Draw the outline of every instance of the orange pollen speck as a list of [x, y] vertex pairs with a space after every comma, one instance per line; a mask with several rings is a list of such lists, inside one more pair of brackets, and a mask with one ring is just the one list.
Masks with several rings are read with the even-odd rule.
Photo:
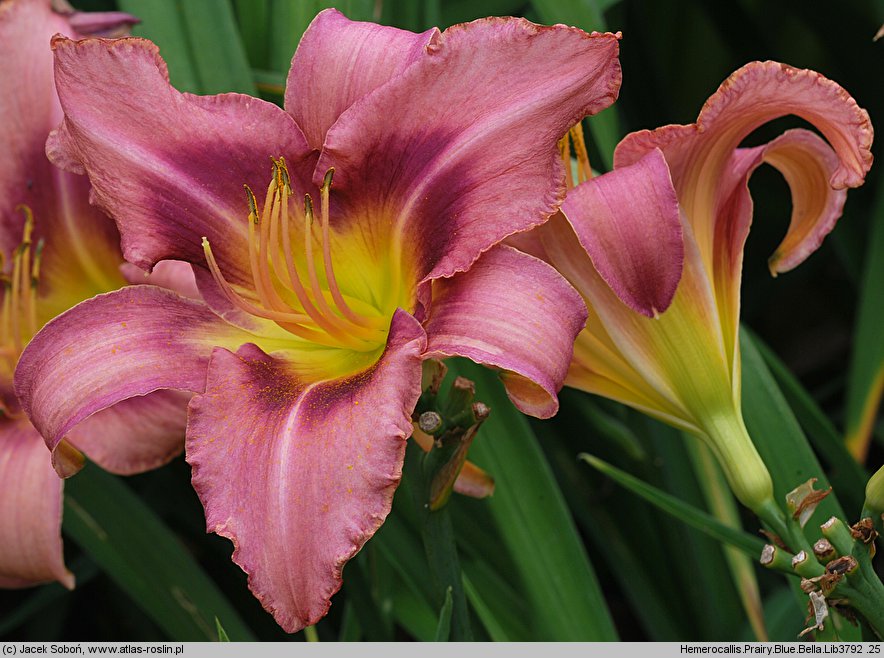
[[[332, 260], [329, 227], [329, 198], [334, 169], [328, 170], [320, 190], [319, 238], [314, 237], [315, 212], [311, 195], [305, 195], [303, 210], [289, 207], [289, 199], [293, 194], [287, 166], [283, 158], [272, 159], [273, 169], [264, 204], [260, 208], [251, 189], [245, 185], [248, 207], [248, 252], [253, 288], [240, 294], [225, 278], [213, 254], [208, 240], [203, 237], [203, 247], [209, 269], [224, 294], [233, 305], [249, 314], [274, 321], [293, 335], [316, 344], [362, 351], [374, 350], [384, 343], [386, 326], [380, 317], [366, 317], [354, 311], [345, 299], [336, 279]], [[299, 270], [294, 257], [292, 235], [297, 222], [303, 226], [304, 272]], [[321, 271], [325, 278], [321, 281], [316, 260], [321, 261]], [[314, 240], [319, 240], [319, 249], [315, 255]]]

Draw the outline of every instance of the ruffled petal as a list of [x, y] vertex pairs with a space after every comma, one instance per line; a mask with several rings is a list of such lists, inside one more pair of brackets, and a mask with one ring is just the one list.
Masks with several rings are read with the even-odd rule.
[[162, 389], [196, 392], [204, 390], [206, 366], [213, 346], [227, 345], [235, 348], [253, 338], [224, 323], [203, 304], [153, 286], [130, 286], [83, 302], [49, 323], [33, 338], [23, 353], [16, 370], [15, 391], [23, 408], [53, 451], [56, 469], [65, 475], [71, 475], [71, 464], [64, 463], [65, 452], [56, 450], [64, 437], [74, 426], [92, 415], [121, 401]]
[[231, 539], [235, 546], [233, 559], [249, 574], [250, 588], [286, 631], [293, 632], [320, 619], [330, 607], [330, 597], [340, 588], [342, 567], [374, 533], [389, 512], [393, 493], [400, 479], [406, 440], [412, 431], [411, 412], [420, 394], [421, 354], [426, 344], [423, 330], [413, 318], [400, 311], [394, 317], [386, 352], [372, 368], [351, 378], [307, 385], [295, 376], [285, 360], [270, 357], [253, 346], [245, 346], [236, 355], [220, 348], [212, 354], [205, 394], [195, 396], [191, 403], [186, 456], [193, 469], [193, 484], [206, 508], [207, 529]]
[[56, 61], [55, 74], [65, 120], [47, 143], [47, 152], [57, 165], [89, 175], [93, 188], [93, 201], [115, 219], [120, 230], [125, 259], [147, 271], [159, 260], [182, 260], [199, 265], [206, 264], [201, 239], [207, 236], [222, 270], [231, 283], [250, 282], [246, 233], [249, 208], [244, 183], [261, 195], [270, 181], [271, 157], [285, 156], [293, 180], [308, 179], [314, 161], [301, 131], [290, 116], [276, 106], [252, 97], [235, 94], [205, 97], [181, 94], [169, 85], [166, 66], [152, 42], [133, 38], [110, 41], [91, 39], [75, 42], [60, 37], [53, 39]]
[[727, 177], [727, 170], [732, 155], [743, 139], [760, 125], [791, 113], [804, 119], [821, 131], [837, 154], [839, 165], [830, 173], [829, 184], [836, 189], [860, 186], [872, 163], [871, 147], [873, 131], [868, 115], [843, 88], [818, 73], [768, 61], [750, 63], [733, 73], [706, 102], [695, 124], [688, 126], [666, 126], [653, 131], [641, 131], [628, 135], [615, 150], [615, 166], [632, 163], [654, 148], [660, 148], [666, 157], [680, 201], [690, 222], [707, 265], [713, 263], [713, 251], [719, 248], [714, 242], [717, 200], [720, 195], [719, 182]]
[[681, 276], [684, 254], [683, 240], [677, 199], [662, 152], [655, 149], [636, 163], [590, 180], [570, 190], [561, 211], [571, 224], [581, 244], [589, 255], [596, 270], [622, 301], [638, 313], [651, 317], [664, 311], [670, 304]]
[[382, 88], [352, 105], [329, 130], [313, 180], [318, 183], [329, 167], [335, 166], [335, 190], [342, 202], [340, 224], [354, 223], [374, 215], [385, 227], [393, 223], [398, 244], [414, 259], [418, 279], [433, 279], [466, 270], [479, 255], [508, 235], [540, 224], [557, 210], [565, 195], [564, 170], [556, 143], [572, 124], [609, 106], [617, 96], [621, 80], [616, 34], [587, 34], [575, 28], [538, 26], [522, 19], [489, 18], [450, 28], [433, 41], [426, 54]]
[[303, 131], [311, 148], [318, 150], [322, 148], [328, 130], [341, 114], [355, 102], [389, 81], [421, 56], [438, 32], [435, 28], [419, 34], [371, 23], [351, 21], [334, 9], [328, 9], [318, 14], [305, 32], [294, 55], [286, 84], [285, 108], [294, 118]]
[[38, 432], [24, 420], [3, 420], [0, 425], [0, 532], [0, 588], [23, 587], [56, 580], [69, 589], [74, 587], [74, 576], [65, 568], [61, 535], [62, 497], [62, 482], [50, 464], [50, 456]]
[[477, 362], [504, 370], [502, 377], [510, 397], [521, 411], [542, 418], [553, 416], [558, 408], [557, 394], [567, 372], [574, 340], [586, 321], [586, 309], [578, 293], [548, 264], [507, 246], [498, 246], [485, 253], [468, 272], [434, 282], [432, 306], [425, 326], [428, 338], [427, 358], [442, 358], [450, 356], [465, 356]]

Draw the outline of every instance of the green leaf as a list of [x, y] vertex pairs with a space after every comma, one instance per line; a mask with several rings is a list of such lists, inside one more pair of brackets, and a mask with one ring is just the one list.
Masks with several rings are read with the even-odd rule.
[[143, 21], [133, 29], [133, 34], [151, 39], [158, 45], [168, 65], [171, 82], [178, 90], [204, 94], [212, 94], [233, 91], [255, 94], [251, 71], [235, 20], [230, 0], [119, 0], [119, 8], [137, 16]]
[[[743, 391], [742, 410], [748, 431], [773, 480], [776, 502], [785, 509], [785, 497], [788, 492], [813, 477], [818, 479], [818, 488], [823, 489], [829, 486], [827, 477], [802, 431], [797, 419], [788, 405], [773, 376], [767, 367], [749, 332], [740, 331], [740, 344], [742, 357]], [[822, 501], [808, 524], [808, 529], [817, 526], [833, 515], [844, 518], [844, 513], [837, 499], [837, 491]]]
[[864, 500], [864, 486], [870, 475], [859, 465], [849, 452], [844, 442], [832, 423], [809, 394], [776, 354], [754, 334], [750, 333], [754, 343], [780, 388], [788, 404], [795, 414], [802, 428], [806, 433], [816, 451], [829, 465], [829, 477], [841, 501], [851, 510], [860, 510]]
[[80, 473], [66, 482], [64, 530], [132, 600], [175, 641], [213, 641], [217, 639], [215, 618], [224, 618], [230, 636], [239, 641], [254, 641], [254, 636], [216, 586], [177, 538], [163, 523], [120, 479], [90, 464]]
[[735, 547], [754, 558], [759, 558], [765, 543], [760, 539], [724, 524], [709, 514], [692, 506], [661, 490], [648, 484], [592, 455], [582, 453], [579, 457], [595, 468], [656, 507], [713, 538], [721, 542]]
[[231, 642], [219, 619], [216, 616], [215, 620], [218, 639], [219, 642]]
[[451, 629], [451, 622], [453, 606], [452, 587], [449, 586], [446, 592], [443, 604], [440, 613], [434, 641], [439, 642], [444, 642], [449, 640]]
[[880, 189], [872, 215], [872, 224], [861, 287], [853, 350], [848, 377], [846, 404], [846, 442], [852, 453], [859, 459], [864, 461], [871, 438], [874, 423], [884, 390], [884, 341], [881, 336], [881, 329], [884, 325], [884, 304], [881, 299], [884, 288], [884, 176], [879, 176]]
[[477, 398], [491, 407], [491, 416], [484, 424], [470, 451], [470, 459], [494, 476], [496, 483], [495, 495], [485, 501], [506, 548], [515, 562], [531, 612], [533, 627], [532, 638], [538, 640], [583, 641], [615, 640], [617, 636], [595, 574], [550, 468], [526, 419], [513, 407], [495, 374], [470, 362], [449, 360], [450, 370], [476, 382]]

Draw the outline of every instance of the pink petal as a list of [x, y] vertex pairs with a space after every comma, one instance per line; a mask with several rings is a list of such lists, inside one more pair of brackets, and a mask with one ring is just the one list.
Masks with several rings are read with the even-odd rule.
[[636, 163], [590, 180], [570, 190], [561, 211], [570, 222], [581, 244], [589, 255], [596, 270], [622, 301], [638, 313], [652, 317], [664, 311], [671, 303], [682, 272], [684, 249], [678, 203], [666, 163], [661, 152], [655, 149]]
[[[0, 152], [0, 249], [8, 257], [21, 240], [25, 216], [18, 206], [27, 205], [35, 217], [34, 243], [45, 238], [40, 294], [44, 297], [60, 290], [84, 298], [123, 283], [115, 272], [120, 261], [119, 236], [112, 222], [87, 204], [89, 184], [85, 178], [61, 172], [50, 164], [45, 155], [45, 141], [50, 131], [61, 119], [61, 110], [53, 85], [52, 58], [48, 45], [53, 33], [75, 34], [66, 18], [51, 11], [49, 2], [18, 1], [0, 4], [0, 143], [4, 144]], [[48, 313], [61, 311], [50, 299]]]
[[25, 421], [4, 419], [0, 424], [0, 528], [0, 588], [23, 587], [56, 580], [70, 589], [74, 587], [74, 577], [64, 566], [61, 534], [62, 498], [62, 483], [50, 464], [50, 456], [38, 432]]
[[305, 32], [294, 55], [286, 86], [285, 108], [294, 118], [303, 131], [311, 148], [318, 150], [322, 148], [328, 130], [341, 114], [357, 101], [392, 79], [425, 53], [426, 48], [438, 33], [436, 28], [419, 34], [371, 23], [350, 21], [337, 10], [329, 9], [319, 13]]
[[437, 38], [424, 56], [381, 89], [354, 104], [327, 133], [324, 150], [313, 178], [316, 183], [330, 166], [336, 167], [335, 188], [342, 199], [342, 223], [361, 221], [368, 209], [396, 226], [417, 263], [420, 278], [431, 279], [466, 270], [479, 254], [510, 234], [541, 223], [556, 210], [564, 197], [564, 172], [556, 142], [575, 122], [612, 104], [620, 86], [617, 35], [589, 34], [566, 26], [542, 27], [521, 19], [489, 18], [450, 28]]
[[197, 286], [193, 269], [191, 265], [182, 261], [161, 261], [154, 266], [153, 271], [149, 273], [129, 263], [123, 263], [120, 267], [120, 271], [129, 284], [147, 284], [154, 285], [172, 290], [183, 296], [199, 300], [201, 296]]
[[836, 189], [860, 186], [872, 162], [871, 147], [873, 132], [868, 113], [859, 106], [842, 87], [813, 71], [796, 69], [776, 62], [753, 62], [734, 72], [706, 102], [695, 124], [688, 126], [666, 126], [653, 131], [640, 131], [629, 135], [619, 144], [615, 153], [615, 165], [631, 164], [653, 148], [660, 148], [666, 157], [681, 204], [691, 224], [705, 259], [711, 264], [713, 253], [723, 246], [714, 244], [716, 205], [722, 195], [719, 183], [727, 178], [730, 159], [742, 140], [760, 125], [786, 115], [793, 114], [805, 119], [821, 131], [834, 149], [839, 161], [829, 177], [829, 184]]
[[401, 310], [394, 317], [386, 353], [372, 369], [348, 379], [307, 385], [297, 379], [285, 361], [270, 357], [253, 346], [245, 346], [235, 355], [219, 348], [212, 354], [206, 392], [191, 401], [186, 457], [193, 467], [193, 483], [205, 507], [208, 529], [233, 540], [235, 561], [249, 574], [250, 588], [286, 631], [293, 632], [320, 619], [329, 609], [331, 596], [340, 588], [342, 567], [374, 533], [389, 512], [393, 493], [400, 479], [406, 440], [412, 431], [411, 412], [420, 394], [420, 355], [426, 345], [422, 328]]
[[104, 469], [117, 474], [128, 475], [144, 472], [162, 466], [183, 452], [188, 403], [192, 394], [179, 391], [159, 390], [149, 394], [123, 400], [87, 418], [71, 430], [67, 437], [72, 444]]
[[515, 405], [524, 412], [542, 418], [553, 416], [558, 408], [557, 394], [566, 376], [575, 337], [583, 327], [586, 319], [586, 309], [580, 296], [550, 265], [507, 246], [498, 246], [485, 253], [468, 272], [434, 282], [432, 308], [425, 326], [428, 336], [427, 358], [454, 356], [465, 356], [477, 362], [506, 370], [502, 378]]
[[[22, 407], [53, 451], [73, 427], [90, 416], [121, 401], [162, 389], [172, 389], [194, 392], [204, 390], [205, 368], [213, 345], [246, 343], [247, 338], [213, 315], [204, 304], [181, 297], [171, 291], [151, 286], [130, 286], [83, 302], [49, 323], [33, 338], [20, 358], [16, 371], [15, 390]], [[136, 432], [130, 439], [139, 439]]]
[[139, 39], [71, 41], [59, 37], [53, 40], [56, 60], [56, 81], [65, 116], [64, 124], [51, 136], [46, 148], [55, 164], [90, 175], [96, 204], [118, 221], [125, 259], [147, 271], [159, 260], [170, 259], [205, 264], [201, 238], [208, 237], [222, 269], [231, 282], [251, 281], [245, 246], [249, 207], [243, 185], [247, 184], [261, 197], [270, 179], [271, 157], [285, 156], [293, 179], [308, 178], [313, 164], [303, 135], [290, 116], [274, 105], [252, 97], [235, 94], [201, 97], [179, 93], [168, 84], [166, 66], [153, 43]]

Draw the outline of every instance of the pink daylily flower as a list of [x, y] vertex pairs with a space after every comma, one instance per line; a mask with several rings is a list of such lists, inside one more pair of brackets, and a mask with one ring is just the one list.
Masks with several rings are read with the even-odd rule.
[[16, 391], [52, 450], [80, 421], [114, 403], [165, 388], [197, 393], [189, 406], [186, 452], [196, 489], [205, 507], [208, 529], [233, 540], [235, 561], [249, 574], [250, 589], [288, 632], [321, 619], [341, 584], [341, 569], [383, 523], [399, 480], [425, 359], [461, 355], [501, 370], [511, 398], [524, 413], [550, 417], [586, 312], [580, 296], [547, 264], [498, 242], [547, 220], [564, 199], [564, 173], [555, 142], [580, 118], [611, 105], [619, 90], [618, 36], [536, 25], [521, 19], [489, 19], [419, 34], [349, 20], [330, 9], [313, 20], [292, 60], [284, 109], [238, 93], [202, 98], [173, 90], [156, 47], [146, 40], [55, 40], [57, 86], [66, 118], [46, 147], [57, 164], [90, 175], [95, 203], [117, 220], [126, 259], [144, 270], [167, 258], [192, 262], [204, 304], [146, 285], [93, 298], [47, 325], [30, 344], [17, 370]]
[[[23, 587], [54, 580], [70, 588], [75, 578], [65, 567], [61, 539], [62, 481], [53, 469], [42, 437], [26, 418], [13, 391], [13, 373], [22, 350], [37, 330], [53, 317], [85, 299], [126, 285], [118, 233], [112, 221], [88, 204], [89, 183], [85, 177], [64, 172], [51, 165], [44, 152], [48, 132], [61, 121], [62, 113], [53, 85], [52, 35], [60, 32], [77, 37], [95, 33], [112, 34], [127, 30], [136, 19], [121, 13], [70, 14], [53, 12], [50, 0], [13, 0], [0, 3], [0, 158], [0, 249], [3, 286], [0, 316], [0, 558], [0, 587]], [[182, 451], [187, 395], [165, 391], [110, 407], [73, 430], [58, 450], [71, 462], [82, 461], [83, 452], [106, 469], [118, 473], [137, 473], [164, 463]], [[167, 265], [163, 269], [170, 282], [192, 274]]]
[[[756, 511], [772, 504], [770, 478], [747, 433], [740, 410], [741, 383], [738, 332], [743, 249], [753, 215], [747, 180], [763, 162], [780, 170], [792, 190], [793, 211], [788, 232], [768, 263], [773, 275], [793, 269], [816, 250], [840, 217], [848, 188], [860, 186], [873, 160], [870, 151], [873, 133], [868, 115], [841, 87], [817, 73], [772, 62], [754, 62], [733, 73], [705, 104], [696, 123], [630, 133], [615, 149], [615, 170], [571, 189], [560, 215], [532, 235], [520, 239], [519, 246], [555, 265], [583, 295], [591, 316], [577, 340], [566, 384], [616, 400], [707, 441], [717, 455], [739, 500]], [[765, 145], [746, 148], [739, 144], [760, 125], [791, 113], [814, 125], [826, 139], [805, 128], [790, 130]], [[664, 312], [655, 318], [641, 312], [641, 303]], [[616, 252], [606, 247], [613, 240], [632, 245]], [[651, 276], [656, 276], [657, 286], [646, 286]]]

